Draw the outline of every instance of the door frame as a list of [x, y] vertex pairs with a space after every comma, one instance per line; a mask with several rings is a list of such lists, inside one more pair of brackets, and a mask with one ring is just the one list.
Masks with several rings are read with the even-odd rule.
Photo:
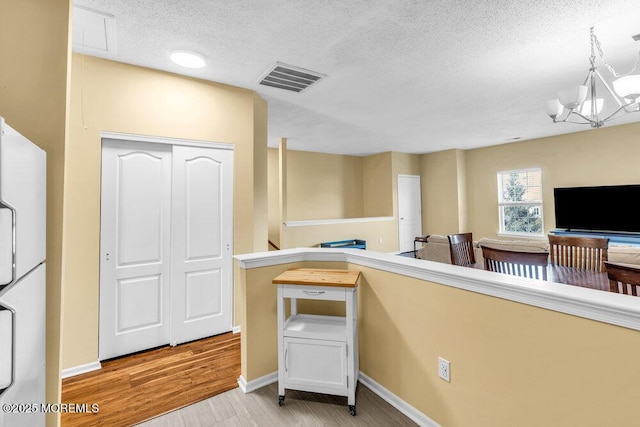
[[135, 134], [122, 133], [105, 131], [100, 131], [100, 139], [107, 139], [122, 140], [138, 142], [144, 142], [161, 144], [178, 145], [208, 148], [224, 149], [234, 151], [234, 145], [230, 143], [226, 143], [202, 140], [195, 140], [176, 138], [157, 136], [151, 136]]
[[[196, 140], [177, 138], [157, 136], [134, 134], [106, 131], [101, 131], [100, 136], [101, 154], [103, 140], [107, 139], [125, 142], [128, 141], [176, 146], [185, 146], [225, 150], [233, 151], [235, 160], [235, 148], [234, 144], [202, 140]], [[233, 325], [235, 316], [234, 286], [234, 270], [232, 264], [230, 273], [231, 289], [230, 296], [232, 327], [234, 329]], [[100, 173], [100, 199], [102, 202], [102, 170]], [[232, 234], [231, 245], [231, 255], [233, 256], [234, 247], [233, 242], [236, 236]], [[102, 213], [101, 211], [99, 224], [101, 240], [102, 220]], [[234, 192], [232, 187], [231, 203], [233, 213]], [[101, 262], [99, 262], [99, 275], [100, 281], [102, 276], [101, 269]], [[101, 297], [100, 293], [101, 285], [99, 281], [98, 292], [98, 297]], [[232, 214], [231, 222], [232, 232], [234, 219]], [[99, 361], [100, 359], [100, 348], [98, 348]], [[98, 322], [98, 334], [101, 325]], [[98, 320], [100, 323], [100, 315], [98, 312]], [[100, 260], [102, 260], [102, 253], [100, 253]], [[101, 252], [102, 248], [100, 244], [99, 251]]]

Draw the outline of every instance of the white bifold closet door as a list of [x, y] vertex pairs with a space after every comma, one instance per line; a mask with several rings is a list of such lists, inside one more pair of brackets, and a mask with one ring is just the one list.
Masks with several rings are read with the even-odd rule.
[[176, 344], [229, 331], [232, 327], [232, 230], [233, 150], [104, 139], [103, 144], [102, 178], [99, 357], [102, 360], [167, 344]]

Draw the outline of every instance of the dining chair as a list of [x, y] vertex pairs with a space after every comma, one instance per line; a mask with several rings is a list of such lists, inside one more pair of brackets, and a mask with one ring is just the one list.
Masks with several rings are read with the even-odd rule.
[[550, 256], [550, 264], [554, 265], [565, 266], [599, 272], [605, 272], [604, 262], [608, 260], [608, 238], [585, 237], [550, 235], [549, 234]]
[[638, 288], [640, 288], [640, 269], [629, 266], [605, 262], [605, 266], [610, 286], [610, 291], [623, 294], [638, 296]]
[[549, 252], [545, 251], [541, 252], [531, 252], [513, 251], [482, 246], [482, 250], [485, 270], [524, 277], [547, 280], [547, 269]]
[[474, 253], [472, 233], [462, 233], [458, 234], [452, 234], [448, 235], [451, 259], [451, 264], [463, 266], [473, 266], [476, 262]]

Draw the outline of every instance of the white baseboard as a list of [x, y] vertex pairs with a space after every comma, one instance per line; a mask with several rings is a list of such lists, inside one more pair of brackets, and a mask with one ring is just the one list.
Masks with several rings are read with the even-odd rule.
[[85, 373], [101, 369], [101, 363], [98, 361], [70, 368], [63, 369], [61, 372], [61, 378], [63, 379], [71, 377]]
[[278, 381], [278, 375], [277, 371], [248, 382], [241, 376], [238, 379], [239, 388], [246, 394], [247, 393], [252, 392], [260, 388], [270, 384]]
[[236, 334], [241, 332], [241, 327], [239, 326], [233, 326], [232, 331], [235, 335]]
[[360, 371], [360, 376], [359, 381], [387, 402], [420, 426], [431, 427], [440, 427], [440, 425], [418, 410], [400, 398], [380, 384]]
[[[441, 427], [440, 425], [418, 410], [400, 398], [380, 384], [360, 371], [359, 378], [360, 383], [368, 388], [403, 414], [419, 425], [426, 427]], [[278, 374], [277, 371], [248, 382], [241, 376], [238, 379], [239, 387], [243, 393], [248, 393], [270, 384], [278, 381]]]

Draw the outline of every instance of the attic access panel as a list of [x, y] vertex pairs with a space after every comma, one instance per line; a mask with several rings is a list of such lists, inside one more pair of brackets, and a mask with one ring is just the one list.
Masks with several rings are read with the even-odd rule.
[[74, 52], [93, 54], [101, 57], [108, 56], [113, 56], [115, 53], [115, 31], [116, 25], [114, 16], [102, 12], [79, 6], [74, 5], [73, 10], [73, 26], [72, 43]]
[[259, 84], [276, 88], [297, 92], [301, 92], [319, 81], [327, 75], [278, 62], [266, 72], [260, 80]]

